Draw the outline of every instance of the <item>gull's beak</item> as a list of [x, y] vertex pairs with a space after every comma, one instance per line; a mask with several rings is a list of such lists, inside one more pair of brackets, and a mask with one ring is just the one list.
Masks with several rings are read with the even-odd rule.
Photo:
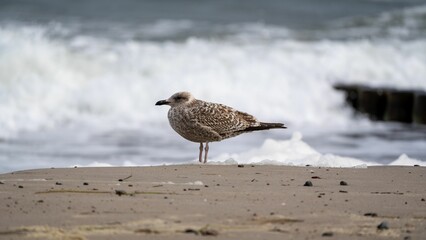
[[155, 103], [157, 104], [154, 105], [168, 105], [170, 102], [166, 100], [161, 100]]

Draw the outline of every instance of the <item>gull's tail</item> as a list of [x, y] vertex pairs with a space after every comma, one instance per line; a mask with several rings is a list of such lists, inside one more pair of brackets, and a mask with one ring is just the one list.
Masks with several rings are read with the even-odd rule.
[[266, 123], [260, 122], [260, 125], [258, 126], [252, 126], [245, 129], [244, 128], [244, 132], [249, 131], [253, 131], [266, 130], [270, 129], [279, 128], [285, 129], [287, 127], [282, 123]]

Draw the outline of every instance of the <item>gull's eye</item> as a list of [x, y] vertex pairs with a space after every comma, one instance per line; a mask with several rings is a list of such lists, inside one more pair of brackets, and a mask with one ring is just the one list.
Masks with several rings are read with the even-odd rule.
[[178, 96], [174, 98], [176, 99], [174, 100], [182, 100], [184, 98], [180, 96]]

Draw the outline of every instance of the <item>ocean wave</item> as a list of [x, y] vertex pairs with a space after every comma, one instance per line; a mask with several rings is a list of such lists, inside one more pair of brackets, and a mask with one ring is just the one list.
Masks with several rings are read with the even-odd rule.
[[342, 94], [333, 90], [332, 85], [335, 81], [352, 82], [401, 88], [426, 89], [426, 83], [423, 78], [426, 74], [426, 51], [418, 51], [426, 48], [426, 40], [404, 41], [393, 40], [385, 41], [362, 40], [344, 41], [300, 41], [293, 39], [285, 39], [269, 41], [239, 41], [192, 38], [181, 42], [117, 41], [100, 37], [78, 35], [67, 38], [56, 38], [50, 26], [15, 26], [0, 26], [0, 134], [4, 139], [21, 131], [34, 131], [45, 128], [53, 128], [71, 124], [82, 124], [104, 128], [111, 128], [153, 122], [166, 122], [164, 109], [158, 109], [153, 106], [156, 101], [182, 90], [192, 91], [197, 98], [227, 104], [258, 116], [267, 121], [283, 121], [294, 126], [320, 125], [324, 131], [350, 127], [356, 124], [349, 109], [345, 109]]

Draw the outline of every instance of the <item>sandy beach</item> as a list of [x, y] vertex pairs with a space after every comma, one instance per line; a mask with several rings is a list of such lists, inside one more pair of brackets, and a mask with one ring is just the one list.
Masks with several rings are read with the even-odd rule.
[[426, 167], [319, 168], [315, 167], [265, 166], [255, 165], [176, 165], [178, 166], [46, 169], [21, 171], [0, 175], [0, 194], [1, 200], [0, 239], [101, 239], [193, 239], [204, 238], [227, 239], [423, 239], [426, 234]]

